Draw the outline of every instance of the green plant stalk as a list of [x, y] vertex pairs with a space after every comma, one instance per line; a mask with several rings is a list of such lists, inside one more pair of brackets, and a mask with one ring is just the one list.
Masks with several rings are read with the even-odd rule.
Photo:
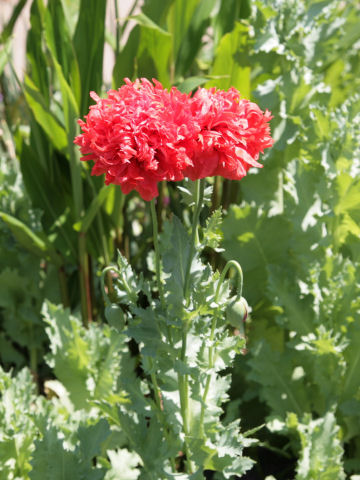
[[[189, 254], [186, 269], [184, 285], [184, 297], [186, 307], [190, 304], [190, 274], [192, 261], [195, 253], [196, 243], [198, 240], [198, 226], [201, 209], [202, 209], [205, 185], [205, 179], [196, 180], [195, 199], [195, 205], [192, 225], [192, 229]], [[178, 378], [180, 399], [181, 413], [183, 421], [183, 430], [185, 437], [184, 444], [184, 448], [187, 459], [187, 469], [188, 473], [193, 473], [194, 467], [193, 462], [190, 460], [191, 454], [188, 444], [187, 439], [190, 433], [189, 402], [189, 392], [188, 375], [184, 375], [178, 374]], [[182, 334], [181, 361], [186, 365], [187, 334], [188, 328], [188, 323], [184, 323], [182, 329]]]
[[[187, 473], [194, 473], [194, 465], [190, 458], [191, 454], [188, 444], [188, 439], [190, 432], [189, 405], [189, 396], [188, 375], [181, 375], [179, 372], [178, 377], [180, 400], [181, 413], [183, 421], [184, 445], [184, 449], [187, 460]], [[183, 326], [182, 337], [181, 360], [185, 364], [186, 362], [187, 334], [187, 324]]]
[[[167, 429], [167, 426], [165, 422], [163, 408], [161, 404], [161, 391], [159, 386], [157, 380], [155, 372], [152, 372], [150, 376], [151, 376], [151, 379], [154, 391], [155, 399], [156, 404], [159, 411], [159, 416], [164, 428], [164, 434], [167, 441], [169, 441], [169, 437]], [[175, 458], [170, 458], [170, 463], [172, 468], [175, 473], [176, 470]], [[152, 370], [154, 366], [152, 358], [149, 358], [150, 367]]]
[[[74, 202], [75, 217], [77, 222], [81, 221], [84, 213], [83, 180], [82, 179], [82, 165], [79, 158], [79, 151], [70, 141], [70, 139], [73, 139], [78, 132], [78, 126], [70, 124], [68, 135], [69, 139], [69, 145], [68, 151], [69, 153], [72, 194]], [[79, 232], [78, 241], [78, 254], [80, 281], [81, 308], [83, 324], [86, 326], [92, 321], [92, 301], [89, 272], [89, 260], [86, 242], [86, 237], [84, 232]]]
[[[221, 274], [216, 290], [215, 294], [214, 301], [217, 302], [220, 291], [221, 286], [229, 269], [233, 266], [236, 270], [238, 275], [237, 296], [240, 298], [242, 294], [243, 284], [243, 273], [240, 264], [234, 260], [229, 260], [225, 266]], [[208, 357], [208, 362], [210, 371], [214, 368], [215, 348], [213, 344], [218, 315], [218, 311], [217, 310], [212, 320], [210, 339], [211, 345], [209, 348]], [[204, 438], [205, 434], [204, 427], [204, 422], [205, 408], [207, 397], [211, 383], [212, 373], [210, 373], [207, 378], [202, 399], [202, 402], [200, 416], [200, 433]]]
[[64, 308], [66, 308], [70, 306], [69, 294], [68, 289], [66, 275], [65, 270], [63, 264], [58, 270], [58, 276], [59, 282], [60, 292], [62, 303]]
[[[161, 275], [160, 252], [158, 239], [159, 237], [159, 232], [158, 217], [154, 199], [152, 199], [150, 203], [151, 216], [152, 220], [153, 232], [153, 239], [155, 255], [155, 264], [157, 283], [161, 305], [164, 311], [166, 308], [162, 282], [161, 281]], [[170, 326], [167, 326], [167, 332], [168, 340], [172, 346], [173, 344], [172, 335], [171, 331]]]
[[157, 204], [157, 210], [156, 208], [157, 213], [158, 229], [160, 232], [162, 229], [162, 219], [163, 215], [164, 205], [165, 187], [166, 189], [165, 181], [163, 181], [159, 183], [159, 194]]
[[111, 299], [108, 296], [105, 290], [105, 283], [104, 278], [106, 274], [112, 270], [113, 271], [117, 273], [122, 284], [122, 285], [129, 296], [129, 297], [134, 303], [138, 299], [134, 295], [134, 293], [130, 288], [125, 278], [122, 273], [117, 267], [110, 265], [103, 269], [101, 277], [101, 284], [103, 293], [108, 299], [110, 303]]
[[196, 180], [195, 203], [195, 207], [192, 225], [192, 231], [190, 243], [190, 249], [187, 264], [184, 285], [184, 293], [185, 303], [187, 307], [190, 302], [189, 287], [190, 289], [190, 276], [191, 266], [195, 251], [197, 234], [198, 230], [198, 226], [200, 214], [202, 207], [204, 195], [205, 183], [205, 178], [200, 180]]
[[116, 229], [116, 243], [119, 249], [120, 248], [122, 241], [123, 230], [124, 222], [124, 211], [123, 213], [125, 202], [125, 195], [121, 191], [120, 186], [115, 186], [115, 198], [113, 214], [113, 218], [115, 219]]
[[78, 238], [79, 265], [80, 284], [81, 298], [81, 308], [83, 323], [86, 328], [92, 320], [92, 312], [91, 291], [89, 275], [89, 270], [88, 257], [86, 249], [86, 237], [84, 232], [80, 232]]
[[155, 266], [157, 283], [161, 304], [164, 309], [165, 306], [165, 302], [162, 282], [161, 281], [161, 275], [160, 256], [158, 235], [158, 227], [157, 214], [155, 205], [155, 201], [153, 198], [150, 203], [151, 214], [153, 229], [153, 239], [155, 255]]
[[218, 176], [215, 176], [214, 181], [211, 210], [214, 211], [218, 209], [220, 205], [221, 195], [222, 177]]
[[116, 47], [115, 51], [116, 59], [119, 54], [120, 52], [120, 43], [122, 31], [121, 32], [120, 20], [118, 4], [118, 0], [114, 0], [115, 11], [116, 33], [116, 43], [115, 47]]
[[220, 292], [220, 288], [230, 267], [234, 267], [236, 270], [238, 275], [237, 292], [237, 296], [240, 297], [242, 296], [243, 282], [243, 274], [242, 269], [240, 265], [237, 261], [233, 260], [229, 260], [226, 264], [222, 272], [216, 289], [214, 301], [217, 302], [219, 293]]
[[31, 347], [30, 350], [30, 368], [34, 375], [37, 375], [37, 351], [36, 347]]
[[[207, 378], [202, 399], [201, 409], [200, 416], [200, 435], [205, 438], [204, 422], [205, 408], [207, 397], [211, 383], [212, 373], [210, 373]], [[213, 345], [209, 348], [208, 357], [208, 365], [210, 370], [212, 370], [214, 366], [215, 349]], [[217, 322], [217, 314], [213, 316], [211, 327], [210, 342], [213, 344], [215, 333], [216, 326]]]

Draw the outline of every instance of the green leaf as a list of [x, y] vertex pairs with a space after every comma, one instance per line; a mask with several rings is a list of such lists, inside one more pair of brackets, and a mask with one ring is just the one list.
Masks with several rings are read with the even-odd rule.
[[108, 198], [108, 197], [111, 192], [109, 186], [103, 186], [98, 193], [93, 199], [83, 218], [79, 222], [75, 223], [73, 227], [75, 231], [86, 233], [93, 221], [99, 210], [103, 204]]
[[43, 409], [43, 404], [36, 395], [36, 387], [31, 372], [26, 368], [22, 369], [16, 376], [4, 372], [0, 366], [0, 429], [1, 433], [0, 442], [0, 472], [8, 478], [28, 478], [28, 474], [31, 468], [30, 461], [33, 449], [33, 444], [34, 438], [37, 432], [33, 419], [33, 410], [35, 409], [40, 413]]
[[221, 208], [214, 211], [211, 216], [206, 220], [206, 226], [203, 230], [203, 238], [202, 242], [204, 246], [208, 246], [214, 249], [218, 247], [223, 237], [223, 234], [221, 229], [222, 225], [222, 212]]
[[296, 364], [291, 351], [280, 353], [272, 350], [266, 342], [258, 342], [252, 350], [252, 357], [249, 362], [250, 367], [249, 378], [255, 381], [261, 386], [260, 391], [260, 396], [270, 407], [271, 411], [282, 418], [285, 418], [287, 413], [294, 412], [301, 417], [304, 412], [308, 412], [310, 408], [309, 401], [310, 401], [303, 377], [298, 378], [293, 375]]
[[3, 72], [6, 65], [11, 57], [12, 40], [9, 38], [2, 47], [0, 51], [0, 74], [1, 76]]
[[[0, 38], [0, 43], [4, 43], [7, 42], [13, 31], [15, 25], [25, 5], [27, 0], [19, 0], [16, 5], [15, 8], [13, 8], [11, 16], [6, 25], [3, 27], [2, 32]], [[0, 71], [1, 73], [1, 69], [0, 67]]]
[[214, 16], [213, 22], [215, 38], [215, 45], [217, 45], [223, 36], [233, 30], [236, 21], [237, 21], [241, 18], [245, 18], [249, 16], [251, 12], [251, 9], [248, 0], [228, 0], [220, 2], [220, 7], [219, 11], [216, 16]]
[[120, 449], [118, 450], [108, 450], [107, 455], [109, 458], [111, 465], [111, 469], [106, 473], [105, 480], [135, 480], [140, 476], [140, 471], [137, 467], [139, 466], [140, 458], [136, 453], [127, 451], [126, 449]]
[[177, 84], [177, 88], [182, 92], [187, 93], [189, 93], [194, 90], [198, 87], [205, 84], [208, 80], [208, 78], [196, 76], [192, 77], [189, 77], [182, 81], [181, 83]]
[[165, 0], [161, 3], [158, 2], [158, 0], [145, 0], [142, 9], [142, 11], [147, 17], [160, 26], [164, 26], [163, 25], [166, 20], [166, 17], [170, 8], [174, 1], [175, 0]]
[[110, 434], [110, 429], [108, 424], [105, 419], [100, 419], [95, 425], [83, 426], [81, 425], [77, 433], [80, 443], [79, 449], [81, 453], [81, 457], [91, 462], [94, 457], [98, 456], [101, 452], [101, 445], [103, 444]]
[[[214, 76], [219, 76], [218, 80], [211, 80], [206, 84], [206, 88], [213, 87], [224, 89], [234, 87], [238, 89], [244, 98], [250, 98], [250, 66], [248, 57], [249, 27], [241, 23], [237, 23], [233, 31], [223, 36], [216, 51], [214, 63], [210, 73]], [[219, 77], [224, 75], [224, 79]]]
[[46, 107], [48, 108], [50, 104], [50, 95], [49, 88], [50, 84], [49, 75], [48, 62], [43, 47], [43, 34], [42, 21], [43, 5], [42, 0], [37, 0], [32, 2], [30, 13], [30, 19], [31, 27], [28, 33], [27, 40], [27, 58], [31, 67], [30, 71], [33, 84], [39, 92]]
[[175, 67], [177, 75], [186, 75], [190, 68], [201, 46], [202, 38], [209, 23], [210, 15], [216, 3], [216, 0], [200, 0], [197, 5], [195, 10], [192, 15], [191, 21], [189, 22], [186, 33], [183, 37], [176, 58]]
[[64, 128], [59, 121], [46, 105], [46, 102], [39, 90], [30, 78], [31, 77], [25, 76], [24, 93], [27, 102], [37, 121], [45, 131], [55, 148], [59, 150], [64, 150], [67, 146], [67, 136]]
[[348, 336], [351, 340], [344, 352], [344, 356], [347, 366], [344, 378], [344, 382], [340, 393], [343, 400], [349, 400], [360, 394], [360, 381], [357, 373], [360, 366], [360, 329], [357, 322], [351, 317], [349, 317], [350, 322]]
[[179, 51], [184, 38], [187, 32], [195, 11], [199, 3], [199, 0], [189, 0], [185, 2], [182, 0], [175, 0], [172, 4], [169, 12], [168, 19], [168, 29], [172, 36], [173, 44], [172, 50], [173, 58], [177, 57]]
[[244, 296], [248, 299], [250, 304], [254, 304], [263, 297], [267, 282], [267, 266], [286, 263], [290, 246], [291, 230], [291, 225], [288, 219], [280, 215], [269, 217], [259, 214], [256, 208], [245, 205], [244, 207], [232, 206], [223, 224], [224, 239], [222, 245], [224, 249], [224, 257], [228, 260], [234, 259], [240, 263], [244, 273]]
[[301, 298], [301, 293], [299, 287], [292, 282], [288, 277], [288, 272], [280, 267], [273, 265], [268, 268], [269, 276], [268, 293], [274, 305], [280, 305], [283, 309], [283, 315], [281, 321], [286, 323], [288, 329], [303, 335], [310, 333], [313, 330], [315, 317], [313, 309], [312, 297]]
[[93, 468], [92, 463], [92, 459], [82, 459], [77, 451], [72, 451], [64, 449], [63, 441], [58, 435], [57, 430], [52, 426], [44, 430], [42, 439], [35, 442], [35, 449], [32, 460], [32, 469], [29, 475], [30, 480], [44, 480], [48, 479], [59, 480], [65, 480], [73, 477], [78, 478], [85, 478], [89, 480], [103, 480], [105, 472], [101, 469]]
[[69, 392], [70, 398], [76, 408], [89, 408], [88, 400], [105, 399], [116, 389], [116, 380], [119, 374], [119, 357], [125, 337], [106, 325], [102, 327], [93, 325], [90, 329], [86, 330], [78, 319], [70, 314], [68, 310], [64, 310], [47, 302], [43, 308], [44, 319], [48, 326], [46, 330], [50, 340], [50, 346], [51, 352], [48, 356], [47, 360], [54, 370], [55, 374]]
[[[156, 77], [166, 87], [170, 86], [169, 68], [168, 67], [171, 50], [171, 37], [169, 33], [162, 29], [143, 13], [141, 13], [131, 18], [140, 26], [140, 37], [138, 54], [138, 67], [141, 74], [151, 78], [151, 76]], [[149, 62], [154, 64], [157, 74], [153, 75], [147, 71], [147, 65]]]
[[[74, 220], [69, 216], [69, 208], [67, 205], [67, 198], [65, 198], [59, 184], [59, 179], [63, 179], [63, 175], [67, 174], [68, 170], [64, 168], [65, 172], [60, 169], [51, 175], [51, 161], [44, 167], [39, 162], [40, 150], [32, 149], [23, 141], [20, 158], [21, 170], [26, 189], [31, 199], [33, 206], [43, 211], [42, 223], [44, 230], [48, 234], [55, 234], [53, 243], [55, 247], [60, 250], [63, 255], [74, 260], [77, 258], [75, 233], [71, 227]], [[59, 159], [55, 155], [52, 159], [57, 167]], [[60, 160], [64, 161], [67, 168], [67, 161], [63, 156]], [[35, 145], [39, 147], [38, 143], [34, 141]], [[35, 122], [33, 127], [36, 128]]]
[[299, 460], [297, 466], [297, 471], [296, 480], [314, 480], [319, 478], [323, 478], [329, 480], [343, 480], [346, 478], [342, 463], [343, 449], [340, 442], [339, 427], [336, 423], [336, 419], [333, 412], [329, 412], [323, 417], [313, 420], [309, 414], [305, 415], [301, 423], [297, 424], [296, 429], [300, 437], [301, 445], [301, 451]]
[[59, 267], [63, 264], [62, 260], [48, 241], [43, 239], [37, 235], [21, 221], [3, 212], [0, 212], [0, 218], [5, 222], [12, 232], [17, 241], [30, 252], [41, 258], [45, 258], [49, 260]]
[[169, 295], [169, 302], [179, 307], [183, 302], [183, 293], [185, 281], [185, 276], [190, 250], [190, 244], [188, 235], [182, 224], [178, 218], [174, 216], [171, 222], [164, 223], [164, 233], [161, 237], [162, 249], [163, 268], [164, 272], [167, 276], [166, 281], [166, 289]]
[[105, 39], [105, 26], [106, 0], [100, 2], [96, 0], [81, 0], [78, 21], [73, 39], [76, 56], [78, 60], [81, 83], [81, 95], [80, 114], [83, 115], [87, 112], [90, 102], [89, 92], [92, 91], [100, 92], [102, 84], [102, 76], [103, 54]]
[[71, 91], [76, 99], [76, 104], [80, 106], [81, 96], [81, 89], [79, 68], [68, 26], [65, 17], [63, 6], [61, 0], [52, 0], [48, 2], [46, 14], [44, 19], [47, 36], [47, 46], [51, 48], [52, 54], [57, 60], [62, 70], [65, 79], [71, 87]]
[[113, 72], [113, 88], [119, 88], [123, 82], [124, 78], [133, 78], [137, 73], [137, 55], [140, 41], [141, 29], [139, 25], [136, 25], [131, 31], [128, 40], [125, 45], [121, 50], [115, 61]]

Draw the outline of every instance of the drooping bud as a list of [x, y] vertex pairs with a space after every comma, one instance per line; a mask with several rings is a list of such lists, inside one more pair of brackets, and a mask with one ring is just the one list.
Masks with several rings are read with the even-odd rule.
[[240, 297], [236, 296], [231, 299], [227, 307], [226, 312], [226, 319], [228, 324], [241, 331], [243, 328], [243, 324], [246, 320], [248, 313], [249, 308], [247, 302], [244, 297]]
[[110, 304], [106, 306], [105, 311], [105, 317], [108, 323], [119, 331], [123, 330], [125, 326], [125, 322], [126, 318], [124, 313], [121, 307], [116, 304]]

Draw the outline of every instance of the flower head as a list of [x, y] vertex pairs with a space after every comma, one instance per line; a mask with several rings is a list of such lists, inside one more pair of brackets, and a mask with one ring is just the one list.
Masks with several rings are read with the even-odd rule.
[[125, 194], [134, 189], [147, 201], [158, 195], [157, 185], [160, 180], [179, 180], [184, 179], [183, 172], [186, 167], [192, 164], [187, 152], [190, 139], [195, 137], [199, 129], [192, 117], [187, 95], [180, 93], [177, 89], [165, 90], [159, 82], [152, 83], [145, 79], [137, 80], [133, 82], [125, 78], [125, 85], [117, 90], [110, 90], [106, 98], [101, 99], [93, 91], [90, 96], [97, 102], [90, 109], [85, 121], [78, 120], [83, 133], [76, 137], [75, 143], [79, 145], [83, 155], [82, 160], [95, 160], [92, 175], [105, 174], [105, 184], [119, 184]]
[[192, 155], [193, 164], [186, 168], [185, 175], [193, 180], [206, 177], [219, 175], [225, 178], [238, 180], [245, 176], [250, 167], [263, 167], [258, 163], [259, 153], [273, 144], [268, 123], [272, 116], [267, 110], [264, 114], [257, 105], [247, 100], [241, 99], [238, 91], [232, 88], [227, 91], [219, 90], [214, 88], [208, 89], [200, 88], [191, 99], [192, 114], [198, 123], [201, 130], [197, 138], [197, 143]]
[[169, 92], [155, 79], [152, 83], [145, 79], [131, 81], [125, 78], [125, 84], [117, 90], [110, 90], [103, 100], [91, 91], [91, 96], [97, 104], [91, 106], [85, 121], [79, 120], [82, 132], [75, 140], [84, 156], [81, 160], [95, 160], [92, 175], [105, 174], [105, 184], [119, 184], [125, 194], [136, 189], [144, 200], [150, 200], [158, 195], [157, 183], [162, 180], [175, 181], [181, 180], [186, 176], [192, 180], [218, 175], [231, 179], [239, 179], [246, 175], [247, 170], [252, 166], [261, 167], [258, 161], [259, 153], [273, 144], [268, 121], [272, 118], [270, 112], [263, 113], [257, 105], [247, 100], [242, 100], [238, 91], [232, 88], [227, 91], [199, 88], [192, 98], [173, 87]]

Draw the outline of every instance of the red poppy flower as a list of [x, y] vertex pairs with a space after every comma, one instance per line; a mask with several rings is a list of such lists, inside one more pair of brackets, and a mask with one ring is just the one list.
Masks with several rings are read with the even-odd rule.
[[192, 115], [188, 96], [174, 88], [169, 91], [165, 90], [159, 82], [154, 81], [154, 85], [146, 79], [137, 80], [133, 82], [125, 78], [125, 85], [117, 90], [109, 90], [107, 98], [101, 99], [92, 91], [91, 96], [96, 102], [86, 117], [86, 122], [78, 120], [83, 133], [76, 137], [75, 143], [79, 145], [83, 156], [81, 160], [95, 160], [92, 175], [105, 174], [106, 185], [112, 183], [121, 185], [123, 193], [127, 194], [133, 189], [137, 190], [143, 199], [150, 200], [158, 195], [157, 185], [159, 181], [166, 180], [178, 181], [184, 178], [183, 170], [193, 163], [186, 152], [200, 130]]
[[192, 156], [193, 164], [185, 169], [185, 175], [192, 180], [217, 175], [230, 179], [240, 179], [245, 176], [250, 167], [263, 167], [258, 162], [259, 154], [266, 148], [274, 144], [270, 134], [269, 120], [273, 117], [267, 110], [264, 114], [255, 103], [241, 99], [238, 91], [232, 88], [227, 91], [218, 90], [214, 88], [209, 89], [199, 88], [191, 100], [192, 114], [201, 128]]

